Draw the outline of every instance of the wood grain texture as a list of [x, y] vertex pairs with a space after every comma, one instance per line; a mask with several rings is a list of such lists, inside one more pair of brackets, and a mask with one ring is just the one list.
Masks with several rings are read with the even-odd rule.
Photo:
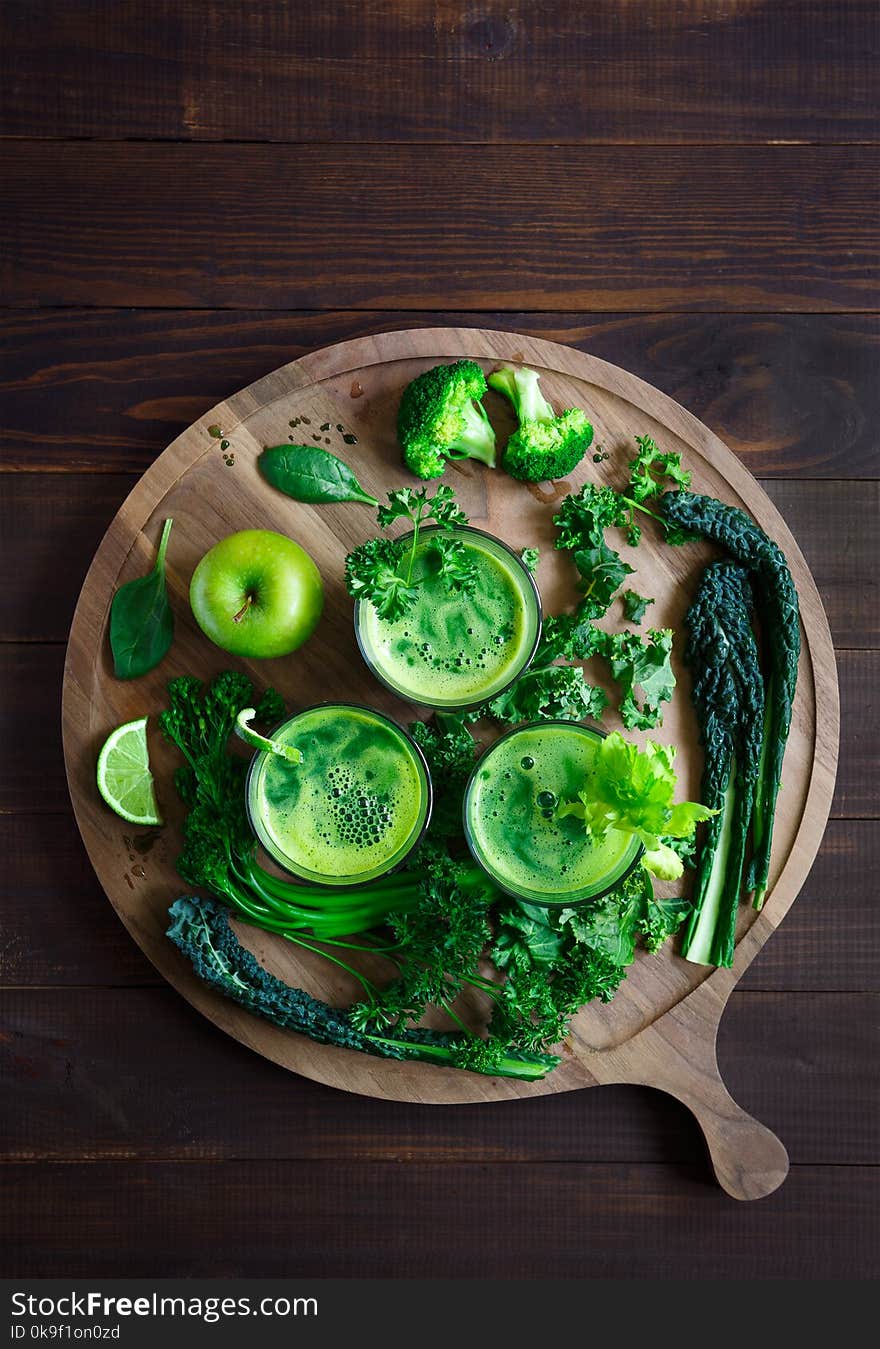
[[[3, 859], [3, 901], [0, 910], [0, 986], [129, 985], [155, 985], [161, 981], [109, 907], [83, 847], [72, 813], [45, 815], [0, 814], [0, 855]], [[145, 846], [147, 835], [139, 830], [132, 835], [140, 847]]]
[[[197, 423], [161, 456], [118, 513], [89, 572], [76, 612], [66, 662], [63, 720], [66, 764], [78, 822], [102, 884], [130, 931], [160, 970], [217, 1023], [267, 1056], [318, 1079], [370, 1094], [437, 1102], [498, 1099], [603, 1082], [636, 1082], [669, 1090], [695, 1112], [705, 1134], [719, 1181], [736, 1198], [756, 1198], [775, 1189], [789, 1166], [779, 1139], [736, 1106], [719, 1079], [714, 1048], [715, 1031], [729, 991], [795, 898], [814, 857], [830, 804], [837, 747], [837, 703], [833, 657], [822, 606], [793, 539], [758, 487], [727, 449], [683, 409], [623, 371], [565, 348], [526, 337], [463, 329], [415, 331], [342, 344], [275, 372], [210, 413], [240, 464], [236, 475], [221, 467], [206, 423]], [[95, 637], [106, 621], [108, 596], [148, 545], [140, 532], [151, 515], [177, 519], [177, 556], [169, 558], [169, 585], [176, 592], [181, 567], [234, 525], [263, 524], [306, 534], [328, 588], [322, 628], [297, 657], [296, 688], [317, 687], [330, 697], [341, 655], [339, 696], [374, 703], [377, 695], [357, 663], [343, 657], [351, 603], [333, 589], [352, 536], [351, 508], [307, 508], [279, 498], [255, 474], [241, 478], [240, 462], [274, 437], [292, 413], [332, 424], [345, 416], [343, 389], [368, 390], [376, 415], [352, 462], [368, 489], [399, 474], [393, 427], [399, 389], [421, 368], [454, 355], [508, 359], [515, 341], [518, 357], [543, 370], [545, 391], [565, 404], [590, 402], [600, 442], [612, 447], [632, 420], [633, 407], [677, 448], [690, 447], [696, 489], [734, 497], [781, 541], [796, 578], [807, 645], [788, 755], [789, 795], [780, 797], [776, 831], [777, 869], [770, 901], [760, 915], [743, 913], [734, 971], [701, 972], [670, 956], [638, 961], [608, 1012], [585, 1008], [574, 1022], [563, 1062], [551, 1077], [531, 1088], [411, 1065], [372, 1064], [356, 1055], [323, 1051], [257, 1023], [214, 997], [174, 960], [163, 935], [170, 871], [160, 856], [151, 863], [142, 886], [123, 888], [118, 833], [95, 803], [90, 757], [110, 726], [131, 716], [131, 691], [94, 663]], [[519, 548], [525, 542], [544, 544], [551, 513], [527, 512], [523, 488], [502, 475], [480, 474], [465, 466], [460, 493], [471, 517]], [[659, 596], [656, 622], [676, 625], [684, 599], [682, 553], [643, 543], [638, 565], [651, 593]], [[261, 936], [253, 949], [290, 983], [304, 983], [332, 1001], [345, 995], [338, 982], [286, 945]], [[675, 702], [665, 716], [665, 732], [678, 746], [682, 791], [693, 796], [698, 772], [691, 721], [679, 722]], [[204, 660], [216, 663], [190, 624], [178, 637], [171, 660], [205, 674]], [[564, 581], [552, 550], [540, 573], [544, 599], [553, 607]], [[161, 676], [143, 680], [147, 694], [161, 698]], [[276, 661], [269, 677], [284, 692], [287, 675]]]
[[37, 1163], [0, 1166], [0, 1200], [6, 1219], [4, 1266], [7, 1276], [152, 1277], [323, 1276], [540, 1279], [545, 1278], [697, 1279], [865, 1280], [875, 1277], [880, 1245], [880, 1168], [794, 1167], [787, 1186], [760, 1205], [735, 1205], [710, 1185], [704, 1166], [552, 1163], [519, 1165], [250, 1161], [221, 1163]]
[[10, 306], [85, 305], [305, 308], [503, 309], [836, 311], [876, 309], [879, 295], [876, 238], [878, 149], [871, 147], [557, 147], [550, 156], [540, 147], [404, 146], [290, 146], [9, 142], [6, 148], [0, 301]]
[[[8, 521], [0, 537], [0, 574], [14, 577], [16, 582], [0, 591], [0, 641], [66, 641], [81, 583], [109, 522], [137, 481], [133, 474], [20, 473], [0, 475], [0, 517]], [[880, 482], [763, 481], [764, 489], [789, 524], [806, 557], [820, 593], [835, 643], [842, 648], [872, 648], [880, 644], [880, 610], [873, 526], [880, 509]], [[46, 547], [47, 536], [52, 538], [51, 550]]]
[[[4, 860], [4, 897], [0, 915], [0, 987], [163, 985], [163, 981], [139, 950], [108, 905], [87, 856], [72, 814], [47, 817], [42, 814], [0, 814], [0, 855]], [[880, 918], [875, 898], [880, 882], [880, 825], [877, 820], [831, 820], [814, 866], [797, 901], [783, 922], [783, 940], [767, 943], [744, 975], [739, 987], [752, 991], [880, 991], [880, 968], [876, 959]], [[138, 865], [137, 850], [151, 845], [151, 834], [137, 831], [134, 865]], [[52, 849], [46, 847], [47, 831], [51, 831]]]
[[0, 132], [20, 136], [296, 141], [677, 142], [788, 140], [867, 140], [878, 138], [877, 9], [865, 0], [739, 0], [721, 5], [707, 0], [645, 0], [635, 6], [600, 0], [583, 7], [560, 0], [488, 0], [477, 7], [460, 0], [402, 0], [377, 6], [338, 0], [331, 7], [250, 0], [231, 6], [221, 0], [155, 0], [148, 6], [127, 0], [108, 5], [71, 5], [68, 0], [6, 0], [0, 49], [9, 53], [0, 84]]
[[710, 426], [757, 477], [880, 478], [880, 379], [880, 318], [875, 315], [824, 315], [498, 313], [311, 312], [75, 309], [0, 313], [0, 472], [39, 471], [142, 472], [183, 428], [231, 392], [290, 360], [334, 342], [390, 330], [443, 323], [525, 332], [569, 345], [626, 368], [679, 401]]
[[[519, 1102], [513, 1110], [496, 1103], [436, 1111], [416, 1104], [350, 1096], [287, 1074], [224, 1038], [166, 988], [85, 990], [53, 988], [37, 998], [31, 990], [0, 991], [0, 1089], [17, 1103], [0, 1139], [0, 1160], [267, 1159], [362, 1161], [504, 1161], [686, 1162], [694, 1157], [694, 1130], [664, 1094], [623, 1086]], [[757, 1111], [785, 1138], [794, 1164], [871, 1164], [880, 1144], [880, 1086], [875, 1075], [864, 1071], [880, 1049], [880, 1001], [877, 994], [855, 993], [734, 993], [718, 1036], [720, 1063], [738, 1098]], [[155, 1073], [157, 1048], [162, 1050], [162, 1073]]]

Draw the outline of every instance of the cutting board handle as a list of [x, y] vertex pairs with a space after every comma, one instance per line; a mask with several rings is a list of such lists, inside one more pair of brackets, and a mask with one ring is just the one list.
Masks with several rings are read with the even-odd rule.
[[576, 1031], [569, 1042], [570, 1050], [597, 1084], [625, 1083], [643, 1085], [662, 1090], [680, 1100], [694, 1115], [704, 1135], [714, 1172], [722, 1188], [736, 1200], [752, 1200], [768, 1196], [784, 1182], [790, 1166], [787, 1151], [777, 1136], [734, 1102], [721, 1077], [716, 1058], [716, 1033], [731, 982], [720, 995], [711, 980], [636, 1036], [614, 1048], [598, 1051], [579, 1040]]
[[746, 1112], [732, 1099], [715, 1066], [714, 1078], [700, 1075], [698, 1093], [670, 1087], [665, 1088], [690, 1109], [702, 1130], [718, 1182], [727, 1193], [737, 1200], [751, 1200], [765, 1197], [777, 1189], [785, 1180], [789, 1167], [788, 1154], [780, 1139], [768, 1128]]

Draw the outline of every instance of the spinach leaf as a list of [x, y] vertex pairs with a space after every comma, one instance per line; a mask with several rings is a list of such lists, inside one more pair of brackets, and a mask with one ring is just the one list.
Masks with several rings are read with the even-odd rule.
[[167, 596], [165, 573], [165, 556], [173, 520], [167, 518], [163, 528], [155, 564], [150, 572], [123, 585], [114, 595], [110, 612], [110, 642], [116, 678], [131, 679], [144, 675], [159, 664], [171, 646], [173, 635], [173, 617]]
[[284, 444], [264, 449], [257, 461], [263, 475], [271, 485], [296, 500], [312, 504], [353, 501], [377, 507], [378, 501], [361, 486], [351, 469], [338, 457], [322, 449], [303, 445]]

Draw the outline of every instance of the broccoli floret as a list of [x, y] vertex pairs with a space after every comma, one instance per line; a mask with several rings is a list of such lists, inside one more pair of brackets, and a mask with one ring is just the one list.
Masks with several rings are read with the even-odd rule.
[[442, 476], [448, 459], [472, 458], [494, 468], [496, 460], [495, 434], [480, 401], [487, 389], [484, 373], [476, 361], [460, 360], [452, 364], [436, 366], [420, 375], [407, 386], [402, 395], [398, 416], [398, 435], [407, 467], [418, 477], [428, 479]]
[[514, 406], [519, 423], [517, 430], [510, 436], [502, 460], [503, 468], [520, 481], [537, 482], [561, 478], [572, 471], [584, 456], [593, 439], [593, 428], [582, 409], [566, 409], [558, 417], [539, 389], [539, 373], [531, 369], [506, 367], [491, 374], [488, 380], [489, 386], [506, 396]]

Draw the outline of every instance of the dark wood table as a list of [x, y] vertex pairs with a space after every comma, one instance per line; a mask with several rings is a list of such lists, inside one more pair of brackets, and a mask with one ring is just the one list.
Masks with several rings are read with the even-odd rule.
[[[880, 1217], [877, 1090], [880, 614], [876, 585], [880, 496], [878, 341], [878, 8], [874, 0], [645, 0], [299, 3], [276, 0], [2, 0], [2, 385], [0, 676], [2, 687], [0, 1002], [3, 1275], [270, 1275], [849, 1278], [876, 1274]], [[606, 1088], [513, 1105], [429, 1108], [352, 1097], [284, 1073], [223, 1036], [160, 981], [114, 916], [89, 866], [69, 808], [58, 731], [64, 642], [82, 576], [105, 527], [141, 472], [183, 427], [223, 396], [298, 355], [335, 340], [380, 329], [449, 322], [523, 330], [581, 347], [642, 375], [705, 419], [758, 477], [799, 538], [824, 599], [839, 656], [844, 733], [837, 795], [821, 852], [799, 902], [735, 993], [720, 1031], [719, 1058], [733, 1095], [787, 1142], [792, 1174], [772, 1198], [741, 1206], [715, 1187], [696, 1127], [682, 1106], [649, 1090]]]

